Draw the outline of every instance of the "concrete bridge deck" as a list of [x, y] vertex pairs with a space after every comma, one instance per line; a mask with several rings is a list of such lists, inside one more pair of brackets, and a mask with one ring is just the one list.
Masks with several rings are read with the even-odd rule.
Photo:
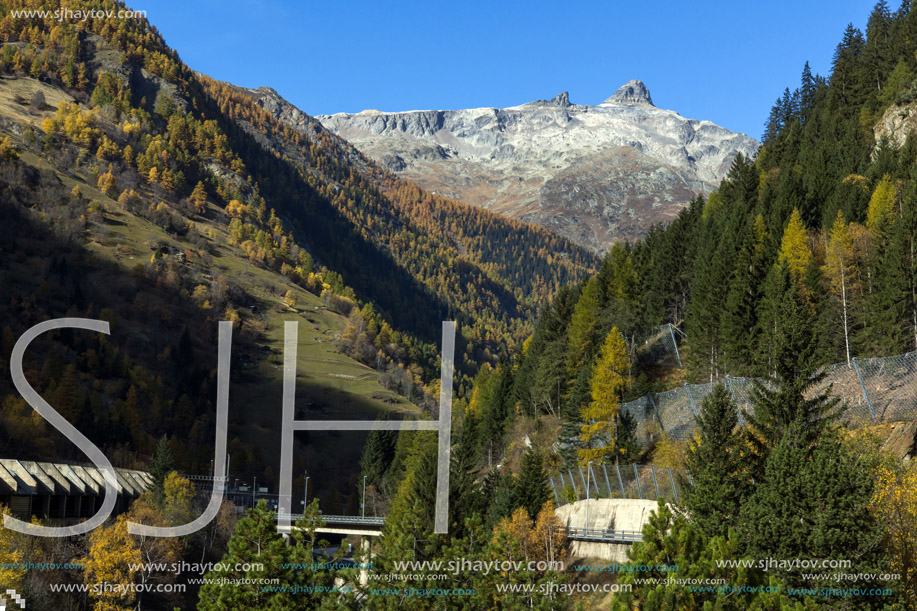
[[[328, 534], [347, 535], [380, 536], [384, 525], [385, 518], [376, 516], [367, 517], [331, 515], [323, 515], [319, 517], [326, 524], [316, 529], [316, 532]], [[280, 517], [289, 519], [294, 525], [289, 527], [279, 526], [280, 534], [288, 534], [295, 527], [295, 522], [302, 518], [302, 514], [287, 514]]]

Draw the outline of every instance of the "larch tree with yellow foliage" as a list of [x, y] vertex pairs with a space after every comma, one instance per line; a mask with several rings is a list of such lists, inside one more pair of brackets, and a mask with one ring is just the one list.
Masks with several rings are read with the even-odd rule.
[[863, 227], [853, 223], [847, 224], [842, 214], [839, 210], [829, 235], [822, 272], [831, 294], [840, 301], [840, 315], [842, 326], [847, 365], [851, 362], [850, 339], [852, 296], [858, 293], [860, 284], [858, 258], [862, 257], [861, 246], [865, 243]]
[[798, 282], [804, 277], [806, 270], [813, 261], [813, 256], [808, 243], [808, 237], [799, 210], [794, 207], [782, 238], [779, 256], [780, 263], [784, 264]]
[[8, 136], [0, 138], [0, 161], [13, 161], [19, 159], [19, 155]]
[[[126, 518], [122, 514], [112, 525], [92, 531], [89, 537], [88, 553], [81, 561], [84, 567], [84, 582], [90, 586], [89, 595], [94, 600], [93, 611], [119, 611], [130, 609], [135, 597], [133, 592], [124, 589], [134, 584], [137, 571], [135, 567], [142, 562], [142, 556], [136, 543], [128, 532]], [[102, 583], [110, 587], [95, 589], [91, 586]]]
[[590, 387], [592, 400], [581, 412], [583, 423], [580, 428], [580, 440], [587, 446], [578, 450], [579, 459], [582, 464], [611, 457], [615, 454], [617, 438], [617, 429], [616, 424], [620, 409], [620, 400], [629, 383], [630, 367], [625, 341], [618, 328], [614, 327], [605, 339], [598, 359], [594, 366]]
[[[490, 543], [486, 552], [487, 560], [515, 562], [562, 562], [565, 556], [566, 538], [556, 515], [553, 502], [548, 501], [542, 507], [534, 521], [523, 507], [517, 508], [510, 517], [504, 519], [495, 525]], [[500, 592], [489, 592], [495, 598], [488, 601], [488, 608], [515, 609], [559, 609], [567, 607], [564, 598], [546, 589], [541, 589], [546, 582], [557, 583], [565, 581], [565, 577], [549, 564], [547, 569], [520, 571], [514, 570], [497, 572], [495, 578], [484, 583], [484, 597], [488, 596], [488, 590], [494, 582], [509, 584], [510, 589]], [[546, 593], [538, 594], [539, 590]], [[507, 592], [521, 592], [514, 594]]]
[[[174, 583], [177, 576], [171, 572], [161, 571], [156, 568], [159, 564], [177, 562], [181, 560], [181, 539], [174, 537], [156, 537], [144, 535], [140, 535], [135, 538], [137, 545], [137, 551], [141, 558], [144, 565], [142, 569], [136, 572], [134, 576], [142, 586], [146, 586], [155, 583]], [[130, 520], [141, 524], [159, 527], [163, 527], [172, 525], [164, 517], [162, 512], [158, 507], [153, 491], [148, 491], [133, 503], [128, 514]], [[138, 602], [143, 602], [143, 592]]]
[[872, 508], [884, 526], [885, 534], [885, 547], [890, 557], [892, 565], [892, 572], [900, 575], [899, 587], [903, 588], [905, 607], [909, 609], [917, 609], [917, 465], [911, 464], [900, 473], [896, 473], [883, 466], [877, 472], [878, 478], [872, 500]]
[[192, 501], [194, 494], [194, 488], [190, 481], [182, 477], [177, 472], [173, 471], [164, 480], [164, 496], [162, 504], [162, 513], [167, 522], [174, 525], [190, 522], [192, 518]]
[[195, 212], [202, 214], [206, 211], [207, 197], [206, 190], [202, 182], [199, 181], [189, 197], [189, 200], [192, 205]]
[[873, 192], [868, 205], [866, 225], [874, 237], [877, 237], [896, 216], [897, 196], [897, 188], [887, 173], [878, 184]]
[[[533, 519], [523, 507], [516, 508], [511, 516], [503, 519], [495, 526], [493, 539], [495, 543], [502, 539], [504, 543], [502, 546], [506, 559], [517, 559], [521, 557], [528, 561], [560, 562], [566, 558], [567, 539], [562, 524], [556, 514], [554, 502], [549, 500], [543, 504]], [[511, 541], [514, 545], [505, 545]]]
[[[24, 559], [18, 533], [6, 528], [0, 528], [0, 587], [4, 592], [8, 589], [14, 589], [18, 591], [22, 589], [21, 583], [27, 573], [22, 569], [17, 565]], [[0, 505], [0, 517], [9, 513], [8, 507]]]
[[112, 197], [116, 194], [115, 181], [112, 171], [112, 165], [110, 164], [106, 173], [99, 175], [97, 181], [97, 185], [100, 191], [102, 191], [106, 196]]

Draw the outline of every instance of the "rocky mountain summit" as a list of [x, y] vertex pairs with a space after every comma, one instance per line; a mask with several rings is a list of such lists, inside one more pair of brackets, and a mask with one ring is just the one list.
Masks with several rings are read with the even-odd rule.
[[515, 218], [544, 226], [597, 251], [604, 251], [617, 239], [633, 239], [645, 233], [651, 223], [669, 220], [697, 193], [708, 193], [721, 181], [738, 152], [753, 157], [759, 146], [755, 140], [708, 122], [688, 119], [673, 111], [655, 108], [648, 88], [639, 80], [629, 81], [600, 105], [571, 104], [568, 93], [514, 107], [396, 112], [365, 111], [355, 114], [318, 115], [315, 119], [388, 169], [432, 191]]
[[605, 100], [602, 104], [636, 105], [645, 104], [650, 106], [654, 106], [649, 90], [641, 80], [631, 80], [620, 88], [610, 97]]

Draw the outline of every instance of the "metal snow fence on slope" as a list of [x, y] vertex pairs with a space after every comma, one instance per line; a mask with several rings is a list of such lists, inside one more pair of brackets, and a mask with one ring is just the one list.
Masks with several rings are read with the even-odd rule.
[[683, 367], [678, 346], [677, 338], [681, 335], [681, 331], [671, 324], [666, 324], [648, 330], [633, 337], [626, 338], [631, 344], [631, 349], [641, 361], [645, 361], [658, 366]]
[[[849, 427], [854, 428], [880, 422], [891, 422], [917, 418], [917, 351], [906, 354], [881, 358], [852, 359], [850, 364], [844, 363], [830, 365], [823, 369], [825, 376], [815, 391], [828, 390], [830, 395], [841, 399], [845, 406], [840, 419]], [[638, 442], [645, 445], [658, 441], [663, 433], [678, 441], [686, 441], [690, 439], [696, 426], [694, 417], [700, 409], [704, 397], [714, 389], [715, 383], [689, 384], [661, 393], [652, 393], [621, 405], [621, 409], [636, 420], [635, 438]], [[738, 407], [740, 424], [744, 423], [747, 414], [752, 409], [751, 398], [755, 380], [750, 378], [735, 378], [727, 376], [719, 382], [726, 387]]]
[[586, 489], [587, 483], [589, 490], [588, 498], [616, 498], [657, 500], [661, 498], [676, 502], [683, 497], [687, 472], [651, 464], [640, 465], [632, 464], [593, 464], [589, 466], [581, 466], [561, 471], [549, 479], [555, 502], [561, 505], [573, 499], [582, 500], [587, 498]]

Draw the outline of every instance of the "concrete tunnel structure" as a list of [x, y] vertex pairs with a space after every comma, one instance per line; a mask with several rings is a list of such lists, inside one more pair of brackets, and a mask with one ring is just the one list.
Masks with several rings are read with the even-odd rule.
[[[13, 516], [28, 521], [32, 516], [47, 517], [53, 520], [67, 520], [91, 517], [102, 506], [105, 490], [105, 483], [102, 475], [96, 467], [57, 463], [0, 459], [0, 504], [6, 505]], [[132, 501], [152, 486], [153, 480], [148, 473], [135, 470], [115, 468], [117, 497], [113, 515], [125, 512]]]

